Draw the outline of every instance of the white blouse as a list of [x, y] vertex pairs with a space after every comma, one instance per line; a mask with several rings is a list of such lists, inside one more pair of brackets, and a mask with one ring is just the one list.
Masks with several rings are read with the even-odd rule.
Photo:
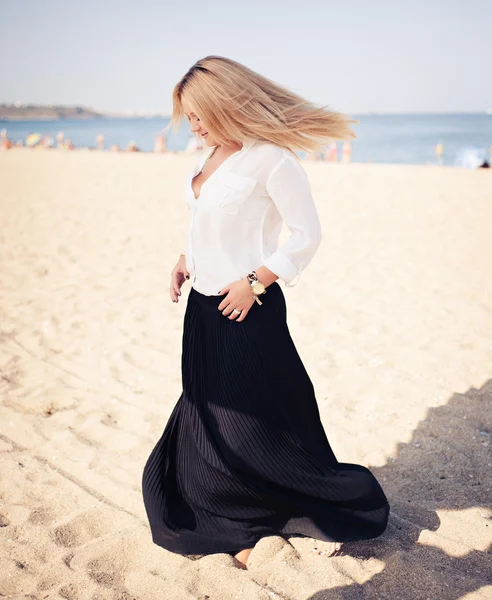
[[[321, 225], [306, 172], [294, 154], [276, 144], [257, 141], [246, 141], [241, 149], [226, 158], [202, 185], [199, 198], [195, 199], [192, 181], [215, 148], [208, 146], [186, 179], [185, 200], [191, 211], [186, 241], [185, 259], [192, 287], [204, 295], [216, 295], [225, 286], [263, 265], [276, 274], [289, 287], [296, 285], [302, 272], [313, 258], [322, 240]], [[292, 233], [284, 244], [277, 247], [283, 220]]]

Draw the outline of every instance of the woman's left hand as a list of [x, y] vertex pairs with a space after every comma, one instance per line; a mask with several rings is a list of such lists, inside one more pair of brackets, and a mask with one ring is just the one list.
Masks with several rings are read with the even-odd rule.
[[[228, 316], [229, 320], [243, 321], [246, 317], [251, 307], [255, 301], [249, 282], [245, 279], [241, 279], [233, 282], [224, 287], [219, 292], [220, 295], [227, 293], [227, 296], [222, 300], [218, 306], [224, 316]], [[234, 308], [241, 311], [240, 316], [236, 312], [232, 312]]]

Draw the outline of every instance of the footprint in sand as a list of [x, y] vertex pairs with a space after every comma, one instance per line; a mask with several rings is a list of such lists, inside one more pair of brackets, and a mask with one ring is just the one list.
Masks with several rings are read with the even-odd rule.
[[42, 507], [31, 510], [28, 520], [29, 522], [35, 525], [45, 525], [50, 523], [56, 519], [56, 513], [53, 509]]
[[81, 546], [94, 539], [101, 537], [114, 531], [114, 524], [112, 520], [114, 517], [114, 510], [94, 508], [76, 516], [66, 523], [57, 527], [53, 532], [54, 540], [57, 545], [69, 548]]

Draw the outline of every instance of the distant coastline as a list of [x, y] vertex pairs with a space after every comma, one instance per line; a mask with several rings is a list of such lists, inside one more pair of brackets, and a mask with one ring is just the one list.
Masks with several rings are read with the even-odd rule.
[[[0, 103], [0, 121], [37, 121], [115, 119], [131, 119], [140, 118], [149, 119], [158, 118], [171, 119], [171, 114], [165, 113], [134, 111], [117, 111], [105, 112], [82, 106], [23, 104], [17, 102], [12, 104]], [[405, 116], [414, 117], [473, 115], [492, 115], [492, 108], [488, 109], [463, 112], [445, 111], [440, 112], [436, 111], [417, 112], [365, 111], [348, 112], [347, 114], [357, 117], [401, 117]]]
[[80, 106], [52, 106], [34, 105], [0, 104], [0, 119], [5, 120], [51, 120], [74, 119], [88, 119], [101, 118], [105, 116], [104, 114], [91, 109]]
[[0, 104], [0, 120], [7, 121], [33, 121], [74, 120], [120, 118], [126, 118], [145, 117], [149, 118], [160, 117], [169, 117], [169, 115], [159, 114], [143, 114], [134, 112], [112, 113], [107, 113], [80, 106], [46, 105], [36, 105], [34, 104], [24, 105], [17, 103], [15, 104]]

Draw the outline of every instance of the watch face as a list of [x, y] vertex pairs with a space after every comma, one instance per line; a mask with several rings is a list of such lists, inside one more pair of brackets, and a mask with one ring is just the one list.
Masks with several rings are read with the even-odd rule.
[[260, 294], [264, 293], [265, 289], [265, 288], [264, 284], [258, 281], [253, 283], [252, 287], [255, 294]]

